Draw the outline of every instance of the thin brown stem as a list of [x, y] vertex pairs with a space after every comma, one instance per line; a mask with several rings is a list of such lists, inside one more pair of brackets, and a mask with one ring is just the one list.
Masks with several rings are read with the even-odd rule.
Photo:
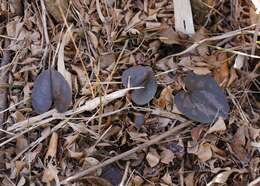
[[164, 139], [170, 136], [189, 126], [193, 122], [187, 121], [189, 122], [185, 122], [177, 126], [162, 134], [161, 134], [154, 138], [149, 141], [145, 142], [130, 150], [120, 154], [105, 161], [104, 162], [92, 167], [88, 169], [78, 173], [74, 175], [69, 177], [61, 182], [61, 184], [68, 184], [68, 182], [71, 182], [81, 178], [81, 177], [85, 176], [94, 171], [98, 169], [108, 165], [123, 158], [128, 156], [132, 154], [148, 147], [157, 143], [163, 139]]

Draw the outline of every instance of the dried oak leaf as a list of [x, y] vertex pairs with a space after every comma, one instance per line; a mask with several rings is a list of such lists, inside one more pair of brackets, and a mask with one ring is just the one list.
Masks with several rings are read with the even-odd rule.
[[138, 105], [144, 105], [150, 102], [153, 98], [154, 97], [157, 90], [157, 83], [153, 72], [151, 68], [150, 67], [140, 66], [134, 66], [124, 71], [122, 75], [122, 82], [125, 87], [144, 87], [144, 88], [133, 90], [131, 95], [133, 102], [137, 104]]
[[34, 86], [32, 92], [32, 105], [35, 111], [39, 114], [43, 113], [47, 111], [51, 108], [53, 101], [55, 106], [55, 107], [58, 111], [59, 112], [65, 112], [69, 106], [72, 100], [72, 92], [70, 87], [68, 83], [61, 74], [57, 71], [53, 69], [49, 69], [45, 70], [39, 75], [34, 83]]
[[203, 123], [210, 123], [214, 122], [220, 115], [223, 119], [227, 119], [229, 110], [229, 106], [223, 91], [221, 89], [213, 78], [209, 75], [197, 75], [193, 73], [189, 73], [184, 79], [185, 86], [188, 92], [180, 91], [175, 97], [175, 102], [178, 109], [180, 111], [186, 116], [191, 119]]

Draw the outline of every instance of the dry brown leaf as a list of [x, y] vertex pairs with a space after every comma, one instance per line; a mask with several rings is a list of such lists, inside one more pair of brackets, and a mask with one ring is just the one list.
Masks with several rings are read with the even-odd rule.
[[[192, 37], [195, 42], [198, 42], [208, 37], [208, 35], [207, 30], [203, 27], [192, 36], [194, 37]], [[207, 44], [203, 44], [199, 46], [198, 46], [196, 50], [197, 50], [200, 56], [204, 56], [202, 57], [208, 56], [209, 52], [209, 50]]]
[[169, 28], [168, 29], [161, 32], [159, 36], [160, 41], [167, 44], [181, 44], [180, 41], [180, 39], [177, 32], [175, 32], [171, 27]]
[[204, 75], [209, 74], [212, 72], [208, 69], [210, 68], [204, 67], [186, 67], [191, 70], [196, 74], [200, 75]]
[[66, 138], [65, 136], [65, 140], [66, 140], [64, 144], [65, 147], [69, 147], [72, 143], [74, 143], [79, 136], [78, 132], [77, 134], [67, 136]]
[[23, 136], [21, 136], [17, 138], [16, 141], [16, 148], [15, 151], [16, 149], [16, 154], [18, 154], [28, 147], [28, 143], [27, 139]]
[[23, 175], [18, 182], [17, 185], [17, 186], [21, 186], [25, 185], [26, 181]]
[[[114, 63], [116, 59], [116, 57], [114, 53], [109, 53], [107, 54], [101, 55], [100, 58], [100, 68], [103, 69], [107, 68], [108, 67]], [[131, 56], [130, 57], [131, 59]]]
[[241, 146], [243, 145], [237, 144], [231, 144], [231, 147], [233, 151], [233, 155], [238, 158], [241, 162], [241, 163], [246, 164], [248, 163], [250, 159], [250, 155], [245, 148], [246, 147]]
[[42, 182], [50, 184], [51, 181], [55, 180], [57, 185], [58, 181], [58, 172], [57, 168], [49, 164], [48, 167], [49, 168], [44, 169], [42, 178]]
[[23, 28], [24, 23], [23, 22], [19, 22], [19, 18], [15, 18], [14, 21], [8, 22], [6, 26], [7, 34], [10, 37], [17, 38]]
[[48, 148], [48, 150], [45, 156], [45, 162], [47, 162], [49, 160], [55, 159], [56, 157], [57, 150], [58, 140], [58, 134], [55, 132], [54, 132], [51, 137]]
[[227, 84], [227, 87], [230, 87], [232, 83], [236, 81], [238, 78], [238, 76], [235, 69], [231, 68], [230, 71], [230, 76], [229, 80]]
[[92, 32], [90, 31], [88, 31], [88, 35], [92, 44], [93, 44], [94, 48], [98, 48], [99, 43], [98, 40], [97, 36]]
[[133, 176], [132, 181], [132, 183], [136, 186], [142, 186], [144, 182], [144, 181], [140, 176], [136, 175], [137, 176]]
[[134, 28], [135, 26], [136, 25], [140, 23], [141, 21], [140, 17], [138, 16], [140, 16], [142, 12], [140, 11], [134, 15], [131, 19], [128, 24], [124, 29], [125, 32], [128, 32], [129, 30]]
[[26, 154], [26, 161], [29, 163], [33, 163], [37, 157], [38, 157], [41, 152], [43, 145], [40, 143], [36, 148], [35, 150]]
[[194, 186], [195, 185], [194, 180], [194, 178], [195, 172], [191, 172], [193, 173], [189, 173], [184, 179], [185, 185], [188, 186]]
[[82, 68], [78, 66], [74, 65], [71, 65], [72, 70], [76, 72], [78, 81], [79, 81], [79, 85], [82, 87], [83, 87], [85, 86], [87, 81], [86, 74]]
[[240, 126], [233, 137], [232, 142], [234, 145], [236, 144], [244, 146], [246, 143], [246, 132], [247, 128], [246, 130], [245, 126]]
[[73, 159], [79, 160], [83, 157], [84, 153], [82, 152], [76, 152], [69, 149], [67, 149], [68, 151], [69, 157]]
[[[45, 0], [46, 5], [45, 5], [48, 12], [49, 13], [53, 16], [54, 19], [59, 22], [63, 22], [63, 19], [62, 14], [59, 9], [60, 7], [63, 12], [64, 16], [66, 16], [67, 14], [69, 4], [69, 0]], [[68, 15], [69, 15], [68, 19], [71, 19], [71, 17], [69, 13]]]
[[217, 81], [219, 85], [225, 86], [226, 85], [228, 80], [229, 74], [228, 62], [224, 62], [220, 67], [214, 70], [214, 77], [216, 81]]
[[204, 143], [200, 144], [198, 151], [196, 154], [200, 160], [204, 161], [208, 161], [210, 158], [211, 160], [211, 158], [213, 154], [212, 155], [211, 145], [208, 143]]
[[23, 16], [24, 12], [24, 10], [23, 1], [21, 0], [11, 0], [10, 3], [10, 5], [14, 8], [15, 12], [15, 14], [19, 16]]
[[257, 128], [250, 127], [249, 130], [249, 134], [252, 140], [253, 138], [254, 142], [257, 138], [258, 137], [260, 136], [260, 129], [255, 129]]
[[172, 181], [171, 175], [169, 173], [165, 173], [167, 174], [163, 174], [165, 175], [161, 178], [163, 182], [167, 184], [168, 185], [172, 185], [173, 184]]
[[144, 141], [147, 136], [147, 133], [132, 132], [128, 132], [128, 133], [133, 141]]
[[257, 24], [257, 15], [254, 8], [252, 7], [250, 7], [249, 15], [250, 17], [251, 24]]
[[197, 153], [199, 149], [199, 145], [198, 142], [194, 141], [188, 141], [187, 150], [188, 153], [192, 154], [196, 154]]
[[226, 184], [227, 181], [230, 175], [234, 172], [236, 171], [232, 170], [228, 170], [223, 172], [222, 172], [216, 175], [207, 185], [208, 186], [210, 186], [216, 184]]
[[[96, 165], [100, 163], [96, 158], [90, 157], [86, 157], [83, 162], [82, 168], [85, 169], [89, 168]], [[95, 175], [100, 176], [102, 172], [102, 169], [100, 168], [98, 169], [94, 172], [92, 173]]]
[[160, 153], [161, 157], [161, 163], [167, 164], [167, 165], [171, 162], [172, 162], [175, 156], [173, 152], [171, 150], [164, 148], [162, 152]]
[[239, 159], [243, 164], [247, 164], [250, 159], [250, 154], [245, 147], [246, 143], [246, 138], [247, 132], [245, 127], [244, 126], [240, 126], [239, 128], [233, 137], [233, 138], [230, 145], [233, 151], [233, 155]]
[[226, 157], [226, 155], [225, 151], [219, 148], [214, 145], [211, 145], [211, 148], [213, 152], [223, 157]]
[[223, 118], [221, 117], [219, 117], [217, 121], [211, 126], [207, 132], [209, 134], [214, 132], [225, 131], [226, 129], [226, 125]]
[[146, 22], [145, 25], [146, 25], [146, 29], [150, 31], [152, 30], [153, 31], [160, 30], [161, 28], [161, 23], [159, 22]]
[[16, 161], [15, 164], [16, 174], [19, 175], [22, 170], [26, 165], [26, 162], [22, 161]]
[[205, 126], [198, 126], [193, 128], [192, 128], [191, 132], [191, 136], [194, 141], [198, 141], [198, 140], [200, 137], [202, 133], [205, 128]]
[[146, 158], [147, 161], [150, 167], [155, 167], [160, 161], [160, 157], [156, 150], [154, 149], [149, 149], [151, 150], [147, 153]]
[[160, 108], [168, 110], [168, 111], [171, 110], [172, 104], [172, 95], [173, 89], [169, 86], [167, 86], [167, 87], [163, 89], [158, 100], [156, 100], [157, 103]]

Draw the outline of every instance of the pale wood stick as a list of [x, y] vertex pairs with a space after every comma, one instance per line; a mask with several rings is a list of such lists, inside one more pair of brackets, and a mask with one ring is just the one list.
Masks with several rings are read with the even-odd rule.
[[179, 31], [189, 35], [191, 35], [195, 33], [194, 25], [193, 21], [193, 17], [192, 13], [190, 0], [173, 0], [174, 6], [175, 27], [176, 31]]
[[[101, 101], [103, 104], [107, 104], [110, 102], [114, 100], [122, 97], [130, 90], [137, 89], [141, 87], [136, 87], [134, 88], [128, 88], [119, 90], [111, 93], [107, 95], [101, 97], [97, 97], [91, 100], [87, 101], [86, 101], [84, 105], [79, 107], [74, 110], [72, 109], [64, 113], [65, 116], [70, 116], [72, 115], [81, 113], [85, 111], [89, 111], [93, 110], [99, 106]], [[54, 119], [52, 120], [57, 119], [57, 118], [59, 114], [55, 109], [52, 109], [52, 110], [34, 117], [32, 117], [26, 120], [16, 123], [11, 126], [7, 128], [7, 131], [20, 131], [26, 128], [27, 128], [35, 123], [50, 117]]]
[[192, 122], [190, 121], [186, 122], [185, 122], [173, 128], [162, 134], [161, 134], [154, 138], [149, 141], [145, 142], [134, 148], [133, 148], [130, 150], [111, 158], [105, 161], [104, 162], [90, 168], [81, 172], [77, 173], [74, 175], [67, 178], [60, 183], [62, 184], [67, 184], [72, 181], [74, 181], [81, 178], [81, 177], [85, 176], [90, 173], [98, 169], [108, 165], [112, 163], [128, 156], [136, 152], [146, 148], [157, 143], [163, 139], [168, 137], [191, 125]]
[[[256, 26], [255, 24], [254, 24], [247, 27], [233, 31], [229, 32], [226, 33], [221, 35], [215, 36], [208, 38], [203, 39], [193, 44], [183, 51], [178, 53], [167, 56], [160, 60], [165, 60], [170, 58], [173, 57], [182, 55], [186, 54], [191, 51], [195, 49], [202, 44], [203, 44], [207, 42], [220, 40], [236, 36], [242, 34], [255, 34], [254, 30], [253, 32], [249, 30], [247, 30]], [[259, 58], [259, 56], [253, 55], [249, 55], [249, 57], [258, 58]]]

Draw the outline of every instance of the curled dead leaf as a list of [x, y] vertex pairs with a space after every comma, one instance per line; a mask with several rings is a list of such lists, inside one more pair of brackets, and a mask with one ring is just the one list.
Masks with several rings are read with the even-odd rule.
[[[57, 0], [59, 1], [53, 0], [45, 0], [46, 6], [46, 10], [47, 8], [48, 13], [50, 13], [56, 21], [61, 22], [63, 21], [62, 13], [64, 16], [69, 15], [68, 20], [72, 19], [71, 18], [70, 12], [68, 15], [67, 13], [69, 10], [69, 0]], [[61, 11], [63, 12], [60, 12]]]
[[42, 178], [42, 182], [50, 184], [51, 181], [55, 180], [57, 184], [58, 178], [58, 172], [57, 168], [51, 165], [47, 165], [49, 166], [44, 170]]
[[157, 101], [158, 106], [163, 109], [171, 110], [172, 104], [172, 93], [173, 89], [169, 86], [165, 88], [164, 88], [161, 93], [159, 99]]
[[216, 175], [207, 185], [208, 186], [210, 186], [216, 184], [226, 184], [227, 181], [230, 175], [234, 172], [236, 171], [232, 170], [228, 170], [223, 172], [222, 172]]
[[204, 161], [208, 161], [210, 158], [211, 160], [211, 158], [213, 154], [211, 149], [211, 145], [208, 143], [204, 143], [200, 144], [198, 151], [196, 154], [200, 160]]
[[225, 131], [226, 130], [226, 126], [224, 121], [222, 117], [219, 117], [217, 121], [212, 125], [214, 126], [211, 126], [209, 130], [207, 131], [208, 135], [210, 133], [221, 131]]
[[175, 32], [172, 28], [168, 28], [168, 29], [161, 32], [159, 37], [160, 41], [161, 41], [166, 44], [176, 44], [180, 45], [181, 43], [180, 44], [180, 39], [177, 32]]
[[148, 163], [150, 166], [151, 167], [155, 167], [160, 161], [160, 157], [158, 153], [157, 153], [155, 149], [153, 149], [146, 155], [146, 159]]

